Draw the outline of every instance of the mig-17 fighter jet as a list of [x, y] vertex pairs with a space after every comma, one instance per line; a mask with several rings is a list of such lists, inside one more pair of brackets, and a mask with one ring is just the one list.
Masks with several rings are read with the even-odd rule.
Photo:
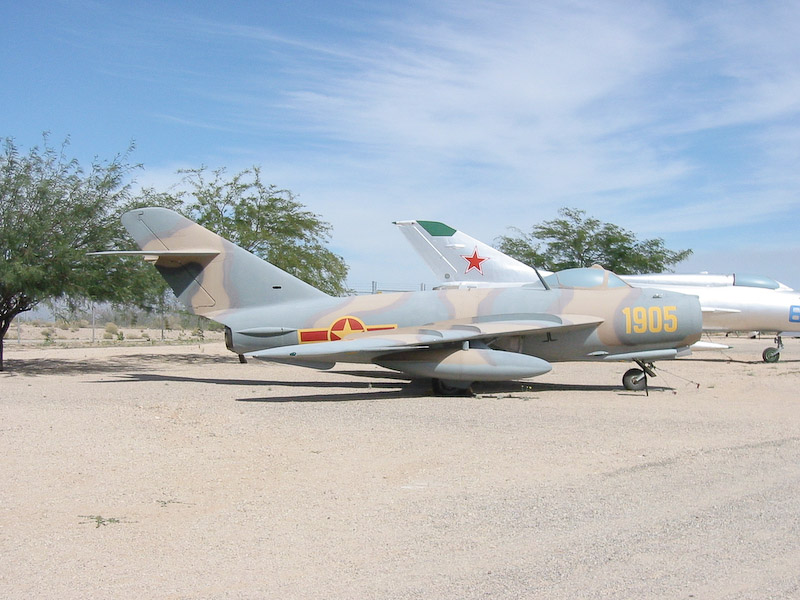
[[681, 356], [701, 336], [701, 311], [695, 296], [631, 287], [611, 272], [598, 268], [572, 270], [510, 288], [450, 289], [333, 298], [173, 211], [161, 208], [142, 208], [125, 213], [121, 221], [141, 250], [98, 253], [138, 255], [151, 262], [190, 311], [224, 324], [227, 348], [239, 355], [325, 369], [338, 362], [373, 363], [418, 378], [431, 378], [435, 393], [447, 395], [466, 392], [473, 382], [514, 380], [545, 374], [556, 361], [635, 361], [642, 369], [630, 369], [623, 382], [630, 389], [644, 389], [653, 361]]

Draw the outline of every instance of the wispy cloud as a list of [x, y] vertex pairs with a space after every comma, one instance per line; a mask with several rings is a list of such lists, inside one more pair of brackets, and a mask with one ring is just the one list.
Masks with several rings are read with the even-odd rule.
[[800, 61], [787, 60], [800, 52], [792, 23], [798, 23], [798, 8], [780, 3], [675, 6], [671, 3], [583, 2], [534, 3], [509, 1], [502, 3], [443, 3], [423, 11], [413, 6], [405, 13], [388, 16], [365, 12], [357, 28], [315, 39], [280, 32], [263, 25], [188, 18], [181, 26], [193, 36], [248, 44], [248, 75], [236, 70], [226, 91], [207, 91], [227, 111], [224, 120], [207, 126], [253, 131], [282, 129], [306, 140], [312, 162], [336, 143], [339, 156], [358, 157], [358, 166], [346, 158], [326, 161], [333, 172], [346, 166], [362, 176], [370, 170], [416, 178], [432, 194], [450, 196], [443, 188], [478, 171], [485, 184], [453, 192], [461, 197], [495, 190], [508, 210], [530, 207], [531, 197], [546, 211], [569, 202], [603, 210], [609, 219], [636, 206], [658, 214], [660, 202], [670, 201], [674, 227], [695, 227], [715, 221], [694, 217], [717, 212], [721, 197], [735, 197], [725, 178], [741, 188], [744, 181], [759, 181], [759, 211], [739, 210], [716, 222], [730, 224], [787, 210], [786, 189], [798, 189], [800, 181], [786, 174], [777, 181], [768, 163], [775, 157], [771, 145], [798, 139], [796, 130], [784, 131], [781, 126], [800, 112]]
[[[776, 3], [755, 9], [743, 5], [730, 12], [703, 4], [682, 14], [672, 11], [669, 4], [562, 3], [543, 7], [508, 3], [504, 10], [464, 9], [439, 21], [413, 22], [406, 26], [396, 25], [370, 45], [370, 60], [351, 64], [352, 71], [308, 81], [289, 92], [293, 107], [332, 138], [401, 161], [413, 172], [419, 163], [438, 164], [441, 179], [471, 162], [499, 170], [519, 188], [553, 206], [580, 197], [585, 205], [608, 205], [610, 192], [618, 192], [620, 211], [633, 202], [664, 201], [665, 191], [676, 195], [669, 201], [688, 214], [701, 210], [717, 212], [720, 199], [702, 196], [721, 174], [718, 156], [736, 154], [736, 184], [761, 172], [770, 154], [763, 151], [773, 124], [797, 118], [800, 107], [800, 71], [796, 40], [786, 22], [798, 22], [796, 12]], [[724, 224], [761, 217], [787, 209], [786, 194], [768, 189], [776, 182], [764, 181], [758, 211], [742, 211], [725, 216]], [[697, 137], [709, 131], [723, 147], [716, 157], [710, 139]], [[714, 221], [685, 219], [686, 228]], [[797, 177], [784, 182], [798, 189]]]
[[140, 158], [163, 178], [162, 163], [193, 159], [232, 170], [256, 164], [334, 223], [336, 238], [349, 255], [374, 260], [388, 232], [378, 225], [400, 218], [439, 218], [490, 241], [509, 225], [527, 226], [554, 215], [560, 206], [574, 206], [648, 236], [693, 234], [701, 244], [735, 234], [735, 244], [756, 243], [747, 226], [767, 228], [788, 245], [800, 186], [800, 4], [788, 2], [645, 2], [566, 0], [551, 2], [504, 1], [370, 2], [355, 0], [331, 8], [301, 1], [266, 7], [263, 3], [183, 12], [177, 5], [152, 13], [97, 3], [58, 28], [89, 73], [140, 95], [120, 109], [151, 123], [153, 137], [167, 130], [174, 139], [144, 140], [171, 148], [161, 164]]

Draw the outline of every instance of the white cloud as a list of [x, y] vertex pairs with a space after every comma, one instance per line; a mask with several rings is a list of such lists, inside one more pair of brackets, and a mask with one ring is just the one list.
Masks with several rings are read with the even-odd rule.
[[[440, 218], [489, 241], [512, 224], [524, 226], [552, 217], [559, 206], [574, 206], [647, 236], [695, 231], [700, 246], [749, 222], [768, 228], [773, 220], [784, 220], [795, 210], [800, 178], [796, 167], [800, 143], [800, 67], [799, 8], [785, 3], [695, 3], [564, 2], [440, 3], [364, 14], [358, 24], [340, 24], [320, 39], [289, 34], [258, 23], [187, 22], [201, 35], [246, 43], [250, 70], [244, 75], [235, 64], [226, 89], [205, 92], [226, 111], [212, 125], [269, 137], [279, 132], [289, 138], [282, 145], [253, 143], [234, 154], [235, 160], [261, 164], [279, 185], [292, 188], [309, 207], [334, 224], [336, 242], [352, 265], [363, 259], [363, 271], [386, 262], [400, 240], [386, 242], [388, 222], [400, 218]], [[739, 236], [731, 244], [750, 243]]]

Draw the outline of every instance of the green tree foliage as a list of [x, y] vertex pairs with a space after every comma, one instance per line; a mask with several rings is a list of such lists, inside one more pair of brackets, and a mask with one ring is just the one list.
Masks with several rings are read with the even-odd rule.
[[228, 177], [224, 168], [210, 171], [204, 167], [181, 171], [183, 175], [182, 191], [171, 194], [147, 190], [136, 201], [135, 206], [161, 206], [174, 209], [225, 238], [312, 285], [332, 295], [342, 295], [348, 292], [345, 284], [348, 268], [343, 259], [326, 248], [332, 227], [317, 215], [306, 210], [291, 192], [262, 182], [260, 168], [254, 166]]
[[43, 145], [23, 154], [11, 138], [5, 138], [0, 163], [0, 367], [2, 371], [2, 341], [14, 317], [47, 299], [135, 304], [153, 309], [166, 304], [166, 285], [156, 271], [136, 257], [88, 257], [86, 252], [134, 247], [118, 220], [123, 212], [138, 206], [162, 206], [175, 209], [233, 242], [330, 294], [346, 294], [347, 267], [344, 260], [326, 248], [332, 227], [297, 201], [292, 193], [262, 182], [259, 168], [253, 167], [226, 179], [224, 168], [210, 172], [203, 168], [183, 171], [182, 191], [174, 193], [145, 190], [132, 198], [130, 175], [138, 166], [127, 162], [132, 148], [108, 162], [94, 161], [86, 172], [76, 160], [67, 156], [68, 140], [58, 149], [51, 147], [46, 134]]
[[14, 317], [33, 308], [44, 299], [62, 298], [83, 299], [94, 301], [126, 302], [143, 295], [142, 283], [148, 278], [139, 261], [124, 261], [86, 257], [87, 252], [123, 244], [119, 224], [119, 206], [129, 198], [129, 173], [136, 168], [127, 162], [129, 151], [107, 162], [94, 161], [88, 171], [84, 171], [77, 160], [66, 156], [68, 140], [58, 149], [51, 147], [45, 134], [42, 147], [34, 147], [25, 155], [9, 137], [4, 140], [0, 166], [0, 370], [2, 370], [2, 341]]
[[497, 241], [499, 250], [527, 264], [554, 271], [577, 267], [587, 267], [598, 264], [619, 274], [662, 272], [690, 256], [691, 250], [672, 251], [665, 247], [663, 239], [657, 238], [639, 241], [634, 234], [616, 225], [602, 222], [594, 218], [587, 218], [585, 211], [563, 207], [559, 212], [559, 218], [535, 225], [528, 234], [514, 227], [515, 236], [500, 236]]

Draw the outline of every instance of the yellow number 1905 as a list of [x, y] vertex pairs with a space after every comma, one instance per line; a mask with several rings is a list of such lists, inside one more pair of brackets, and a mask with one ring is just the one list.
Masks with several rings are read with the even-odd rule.
[[671, 333], [676, 331], [678, 327], [678, 321], [676, 313], [676, 306], [652, 306], [648, 307], [636, 306], [635, 308], [627, 307], [622, 310], [625, 317], [625, 328], [626, 334], [637, 333], [657, 333], [664, 332]]

